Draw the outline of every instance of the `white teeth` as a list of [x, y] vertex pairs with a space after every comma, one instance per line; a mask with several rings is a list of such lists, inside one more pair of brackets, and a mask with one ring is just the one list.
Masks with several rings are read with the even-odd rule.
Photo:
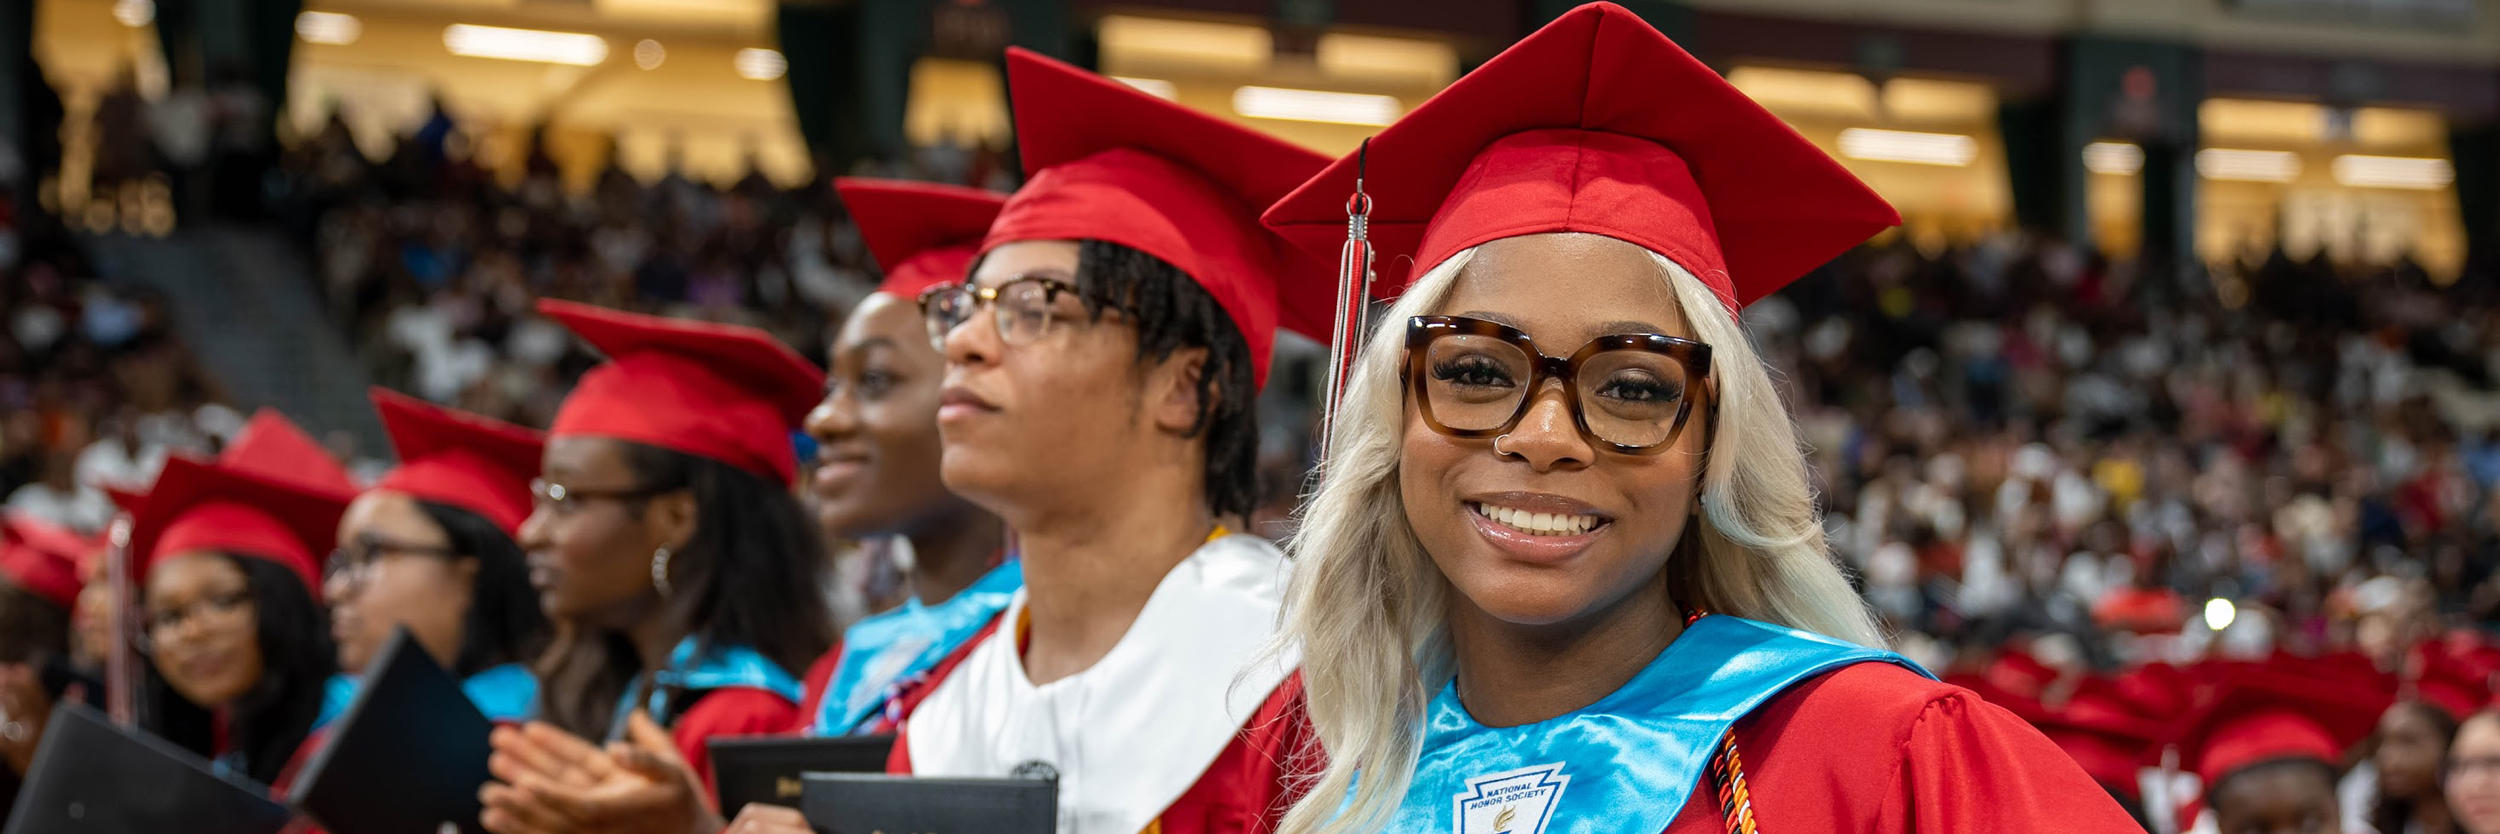
[[1577, 535], [1589, 532], [1602, 523], [1598, 517], [1591, 515], [1540, 513], [1493, 505], [1470, 503], [1470, 508], [1480, 515], [1506, 527], [1534, 535]]

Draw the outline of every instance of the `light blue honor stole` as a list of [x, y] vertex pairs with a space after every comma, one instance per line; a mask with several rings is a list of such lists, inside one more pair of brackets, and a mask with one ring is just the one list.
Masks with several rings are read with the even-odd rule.
[[[653, 685], [646, 695], [645, 705], [655, 720], [667, 714], [669, 693], [673, 688], [691, 694], [726, 688], [750, 688], [770, 692], [797, 704], [802, 698], [802, 683], [785, 669], [745, 646], [713, 647], [696, 658], [696, 639], [688, 636], [674, 648], [668, 666], [653, 675]], [[610, 738], [621, 738], [625, 720], [634, 705], [635, 693], [630, 689], [620, 699]]]
[[1537, 724], [1493, 729], [1478, 724], [1459, 703], [1454, 682], [1428, 706], [1425, 745], [1414, 780], [1386, 831], [1410, 834], [1652, 834], [1665, 831], [1687, 802], [1720, 741], [1734, 723], [1791, 686], [1825, 672], [1862, 662], [1889, 662], [1927, 674], [1902, 656], [1780, 626], [1723, 615], [1700, 617], [1626, 685], [1584, 709]]
[[530, 720], [535, 714], [535, 700], [538, 689], [538, 680], [523, 664], [513, 663], [492, 667], [464, 680], [461, 685], [463, 692], [491, 722], [512, 723]]
[[321, 707], [313, 726], [314, 731], [325, 728], [339, 718], [353, 701], [361, 686], [361, 681], [357, 677], [342, 673], [333, 675], [324, 682], [323, 699]]
[[952, 598], [934, 605], [922, 605], [915, 597], [894, 610], [862, 620], [845, 631], [840, 659], [808, 733], [813, 736], [839, 736], [859, 733], [892, 704], [902, 688], [919, 679], [1004, 611], [1023, 582], [1020, 561], [1012, 558], [994, 568]]

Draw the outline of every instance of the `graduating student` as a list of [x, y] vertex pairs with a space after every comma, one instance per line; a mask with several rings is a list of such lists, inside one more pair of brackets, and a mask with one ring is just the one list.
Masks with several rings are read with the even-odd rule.
[[315, 441], [273, 413], [263, 412], [213, 464], [179, 457], [168, 461], [146, 496], [134, 498], [128, 547], [138, 585], [142, 652], [146, 660], [140, 696], [143, 728], [264, 784], [276, 781], [323, 714], [337, 710], [336, 657], [320, 610], [318, 564], [334, 544], [338, 519], [354, 494], [348, 474]]
[[439, 407], [378, 388], [371, 395], [401, 463], [349, 505], [339, 524], [337, 551], [331, 556], [326, 594], [331, 604], [331, 626], [342, 671], [360, 674], [395, 631], [404, 626], [438, 663], [463, 680], [463, 688], [491, 720], [524, 721], [535, 707], [538, 683], [526, 665], [543, 651], [549, 627], [514, 535], [532, 507], [529, 487], [543, 453], [544, 439], [538, 432]]
[[946, 360], [932, 347], [917, 300], [930, 287], [960, 282], [1006, 197], [991, 192], [912, 182], [841, 178], [834, 183], [886, 277], [877, 290], [856, 306], [831, 343], [825, 397], [808, 416], [805, 429], [818, 443], [818, 466], [810, 485], [819, 501], [819, 522], [830, 536], [849, 539], [898, 535], [910, 544], [909, 597], [899, 608], [864, 619], [846, 629], [839, 646], [811, 670], [803, 731], [820, 736], [893, 733], [911, 696], [925, 687], [940, 663], [992, 622], [1022, 582], [1021, 564], [1005, 557], [1004, 527], [997, 517], [948, 490], [938, 477], [941, 451], [936, 419]]
[[2181, 807], [2175, 819], [2192, 823], [2187, 830], [2226, 832], [2300, 832], [2361, 834], [2367, 826], [2346, 828], [2335, 787], [2349, 752], [2368, 735], [2391, 701], [2383, 692], [2343, 682], [2252, 668], [2229, 670], [2165, 735], [2164, 753], [2176, 752], [2178, 765], [2199, 778], [2201, 794], [2171, 799]]
[[694, 785], [707, 782], [704, 748], [708, 738], [780, 732], [799, 723], [800, 671], [828, 648], [833, 635], [819, 574], [823, 560], [818, 538], [793, 496], [797, 464], [790, 434], [817, 401], [823, 372], [768, 335], [755, 329], [637, 315], [548, 300], [539, 309], [608, 354], [608, 361], [585, 375], [557, 413], [545, 450], [534, 510], [519, 531], [546, 614], [566, 625], [539, 668], [541, 727], [496, 733], [500, 783], [487, 786], [484, 825], [493, 830], [569, 830], [547, 813], [528, 764], [543, 760], [533, 737], [597, 741], [625, 736], [630, 715], [666, 728], [669, 751], [689, 764]]
[[16, 780], [25, 776], [56, 697], [68, 693], [51, 691], [45, 684], [45, 668], [69, 669], [71, 664], [71, 613], [85, 584], [79, 563], [102, 544], [65, 527], [19, 512], [0, 513], [0, 764], [6, 764], [7, 774], [0, 777], [13, 796]]
[[1883, 651], [1869, 614], [1827, 551], [1791, 417], [1735, 321], [1738, 310], [1898, 220], [1892, 209], [1821, 152], [1624, 8], [1598, 3], [1572, 11], [1463, 78], [1278, 204], [1266, 219], [1316, 253], [1339, 253], [1358, 176], [1375, 209], [1368, 220], [1384, 292], [1398, 300], [1360, 351], [1297, 548], [1287, 639], [1299, 639], [1311, 713], [1329, 764], [1283, 826], [1290, 833], [1412, 832], [1995, 831], [2117, 832], [2137, 828], [2097, 785], [2022, 720]]

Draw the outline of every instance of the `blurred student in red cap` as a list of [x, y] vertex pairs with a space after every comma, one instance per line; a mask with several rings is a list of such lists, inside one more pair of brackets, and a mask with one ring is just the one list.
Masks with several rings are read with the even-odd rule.
[[180, 458], [169, 460], [148, 492], [134, 501], [128, 548], [137, 582], [141, 625], [138, 640], [146, 661], [140, 697], [146, 729], [258, 782], [273, 783], [323, 714], [339, 706], [331, 685], [337, 663], [320, 605], [319, 563], [334, 545], [338, 519], [353, 495], [350, 477], [315, 440], [272, 412], [263, 412], [214, 463]]
[[2459, 723], [2491, 700], [2488, 672], [2481, 671], [2459, 656], [2442, 650], [2437, 642], [2427, 642], [2410, 652], [2406, 661], [2407, 679], [2396, 702], [2381, 715], [2376, 728], [2375, 745], [2365, 767], [2356, 768], [2356, 775], [2366, 775], [2369, 781], [2355, 789], [2350, 776], [2341, 795], [2348, 823], [2360, 822], [2383, 834], [2452, 834], [2457, 828], [2441, 788], [2441, 773]]
[[536, 475], [545, 440], [538, 432], [439, 407], [379, 388], [370, 393], [401, 462], [349, 506], [339, 523], [338, 548], [330, 557], [326, 590], [341, 670], [360, 674], [395, 631], [404, 626], [436, 662], [463, 680], [463, 689], [487, 716], [500, 722], [525, 720], [534, 710], [538, 683], [527, 667], [545, 648], [549, 627], [514, 535], [531, 509], [530, 482]]
[[2458, 830], [2464, 834], [2500, 834], [2500, 712], [2486, 705], [2460, 723], [2442, 766], [2443, 795]]
[[17, 780], [26, 774], [54, 700], [73, 695], [65, 691], [75, 679], [71, 654], [71, 613], [84, 584], [78, 565], [102, 545], [98, 540], [24, 513], [0, 513], [0, 598], [0, 764], [6, 764], [5, 788], [0, 788], [0, 807], [7, 807]]
[[2172, 724], [2151, 763], [2175, 754], [2177, 766], [2196, 776], [2202, 785], [2199, 796], [2162, 798], [2174, 804], [2183, 829], [2224, 832], [2302, 832], [2306, 834], [2361, 834], [2368, 829], [2347, 829], [2334, 786], [2349, 752], [2369, 734], [2390, 699], [2374, 690], [2260, 668], [2233, 669], [2203, 696], [2195, 708]]
[[2095, 677], [2082, 680], [2059, 706], [2028, 715], [2034, 726], [2116, 799], [2140, 824], [2145, 822], [2142, 794], [2142, 762], [2160, 738], [2166, 715], [2146, 713], [2142, 705], [2130, 700], [2126, 691], [2111, 679]]
[[[799, 722], [800, 675], [834, 637], [821, 582], [824, 559], [818, 536], [794, 498], [797, 463], [791, 434], [818, 399], [824, 375], [818, 368], [760, 330], [631, 314], [571, 303], [542, 300], [539, 310], [604, 352], [608, 361], [584, 375], [555, 417], [534, 489], [534, 509], [518, 532], [544, 611], [564, 626], [538, 671], [540, 722], [495, 733], [497, 783], [487, 786], [482, 824], [493, 832], [603, 830], [603, 824], [568, 812], [597, 792], [642, 780], [661, 795], [699, 798], [708, 779], [708, 738], [780, 732]], [[619, 784], [565, 783], [566, 766], [540, 767], [597, 755], [598, 740], [631, 741], [611, 748]]]
[[1501, 832], [1995, 831], [2117, 832], [2137, 827], [2085, 773], [2023, 720], [1886, 652], [1868, 610], [1828, 553], [1791, 417], [1736, 322], [1738, 310], [1898, 221], [1894, 210], [1824, 154], [1626, 9], [1602, 3], [1577, 8], [1465, 76], [1269, 210], [1265, 220], [1316, 253], [1337, 254], [1360, 176], [1383, 292], [1397, 301], [1359, 355], [1297, 547], [1288, 629], [1298, 641], [1327, 767], [1282, 827], [1293, 834], [1393, 831]]
[[818, 466], [809, 485], [818, 500], [819, 520], [828, 535], [843, 539], [894, 537], [907, 544], [911, 555], [904, 604], [849, 626], [837, 648], [811, 669], [803, 732], [823, 736], [890, 733], [898, 728], [910, 698], [943, 672], [939, 664], [994, 620], [1022, 583], [1021, 563], [1006, 557], [1005, 527], [997, 516], [947, 489], [940, 476], [942, 447], [936, 420], [946, 360], [932, 345], [917, 299], [930, 288], [960, 283], [1007, 196], [987, 191], [912, 182], [842, 178], [834, 184], [885, 276], [878, 289], [855, 307], [830, 344], [826, 396], [809, 415], [805, 428], [818, 444]]

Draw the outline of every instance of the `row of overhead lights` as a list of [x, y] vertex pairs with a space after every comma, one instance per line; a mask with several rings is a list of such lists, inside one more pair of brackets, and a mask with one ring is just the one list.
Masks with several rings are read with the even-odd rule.
[[[2337, 155], [2330, 163], [2329, 171], [2336, 183], [2349, 187], [2432, 190], [2448, 187], [2454, 181], [2453, 164], [2446, 159], [2355, 154]], [[2209, 180], [2278, 183], [2297, 181], [2304, 168], [2301, 156], [2291, 151], [2212, 148], [2199, 151], [2194, 160], [2199, 176]], [[2139, 172], [2143, 163], [2142, 149], [2130, 143], [2097, 142], [2085, 147], [2084, 160], [2088, 169], [2099, 174], [2130, 175]]]
[[[1966, 135], [1860, 128], [1842, 130], [1837, 143], [1842, 155], [1851, 159], [1962, 167], [1977, 159], [1977, 139]], [[2335, 157], [2329, 168], [2336, 182], [2347, 187], [2435, 190], [2449, 186], [2454, 180], [2453, 165], [2446, 159], [2347, 154]], [[2200, 177], [2212, 180], [2287, 183], [2296, 180], [2303, 169], [2300, 155], [2287, 151], [2213, 148], [2199, 151], [2194, 160]], [[2094, 142], [2082, 149], [2082, 162], [2095, 174], [2134, 175], [2141, 170], [2144, 160], [2140, 146], [2121, 142]]]
[[[607, 41], [598, 35], [454, 23], [443, 30], [443, 42], [447, 51], [462, 56], [582, 66], [602, 64], [610, 53]], [[362, 22], [353, 15], [330, 12], [308, 11], [299, 14], [294, 25], [298, 37], [309, 43], [340, 46], [355, 44], [362, 36]], [[777, 80], [787, 73], [787, 58], [774, 49], [748, 48], [739, 50], [732, 59], [733, 68], [742, 78], [761, 81]], [[155, 20], [154, 0], [117, 0], [112, 11], [118, 21], [133, 28], [147, 26]], [[631, 54], [637, 68], [655, 70], [666, 60], [666, 48], [656, 40], [644, 39], [635, 44]]]
[[[1233, 91], [1230, 103], [1233, 110], [1243, 117], [1369, 126], [1385, 126], [1395, 121], [1403, 112], [1403, 105], [1394, 96], [1261, 86], [1240, 86]], [[1177, 100], [1177, 87], [1171, 82], [1159, 79], [1114, 76], [1117, 80], [1136, 89], [1167, 100]]]

